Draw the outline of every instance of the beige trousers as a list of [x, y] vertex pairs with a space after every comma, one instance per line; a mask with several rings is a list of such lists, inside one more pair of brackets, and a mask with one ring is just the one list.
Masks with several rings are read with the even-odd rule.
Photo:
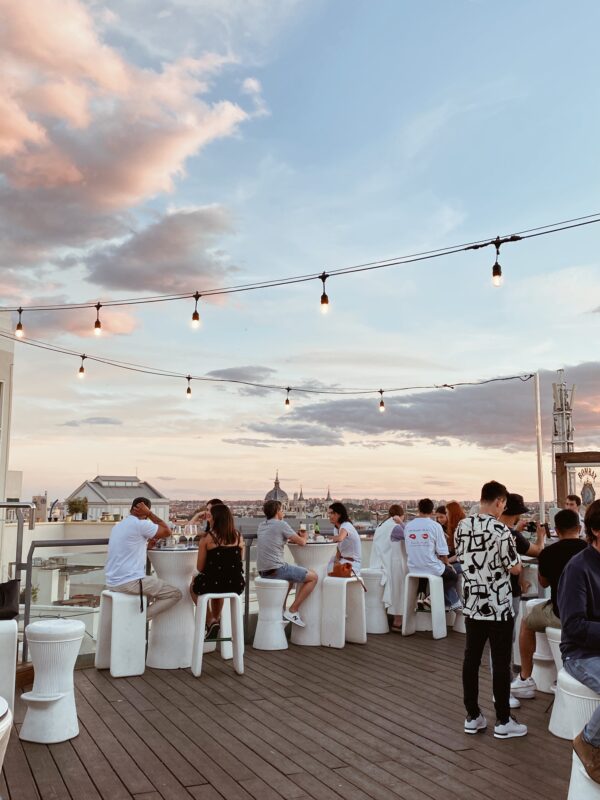
[[[181, 599], [182, 595], [180, 590], [168, 584], [154, 576], [147, 576], [142, 579], [142, 594], [148, 598], [147, 619], [151, 619], [155, 616], [165, 611], [174, 605]], [[140, 591], [139, 584], [139, 580], [134, 580], [118, 586], [113, 586], [107, 587], [110, 591], [119, 592], [132, 595], [139, 595]]]

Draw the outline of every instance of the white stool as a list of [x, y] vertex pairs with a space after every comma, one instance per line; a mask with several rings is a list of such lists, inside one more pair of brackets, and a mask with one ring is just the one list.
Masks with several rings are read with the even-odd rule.
[[566, 709], [566, 714], [570, 727], [572, 740], [583, 729], [592, 716], [596, 709], [600, 704], [600, 695], [574, 678], [563, 668], [558, 674], [557, 687], [562, 693]]
[[380, 634], [389, 633], [389, 625], [385, 606], [383, 601], [384, 589], [384, 573], [383, 569], [374, 569], [369, 568], [361, 570], [360, 575], [367, 589], [365, 601], [366, 617], [366, 629], [368, 634]]
[[[550, 732], [557, 737], [569, 740], [573, 740], [572, 726], [568, 714], [567, 703], [557, 679], [556, 692], [548, 728]], [[560, 651], [561, 629], [548, 627], [546, 630], [546, 636], [554, 661], [558, 674], [562, 668], [562, 659]]]
[[346, 642], [365, 644], [367, 640], [365, 595], [364, 589], [357, 577], [341, 578], [328, 576], [323, 580], [322, 591], [321, 644], [328, 647], [343, 648]]
[[417, 615], [415, 610], [416, 604], [419, 580], [426, 579], [429, 583], [429, 594], [431, 605], [431, 620], [433, 639], [443, 638], [447, 636], [447, 630], [443, 580], [441, 576], [433, 576], [429, 574], [420, 572], [412, 572], [407, 574], [405, 581], [404, 606], [402, 629], [402, 636], [414, 635], [416, 629]]
[[285, 632], [285, 621], [282, 616], [284, 602], [289, 588], [289, 582], [284, 580], [255, 577], [254, 582], [259, 609], [257, 625], [253, 645], [254, 649], [265, 650], [279, 650], [288, 648], [288, 642]]
[[11, 712], [14, 711], [14, 700], [18, 634], [18, 626], [16, 620], [2, 620], [0, 623], [0, 696], [6, 701]]
[[77, 736], [79, 731], [73, 685], [73, 670], [85, 631], [85, 624], [79, 620], [57, 619], [37, 621], [28, 625], [25, 631], [32, 658], [34, 670], [34, 682], [32, 691], [21, 695], [21, 699], [27, 704], [27, 711], [19, 735], [22, 740], [48, 744], [62, 742]]
[[592, 779], [589, 776], [577, 754], [573, 750], [572, 759], [572, 768], [568, 796], [567, 800], [600, 800], [600, 785]]
[[[194, 637], [191, 670], [195, 677], [201, 676], [203, 656], [205, 647], [205, 631], [208, 602], [213, 599], [221, 599], [225, 601], [223, 611], [225, 612], [225, 606], [229, 606], [231, 625], [231, 632], [226, 628], [230, 627], [225, 622], [224, 612], [221, 617], [222, 626], [221, 633], [220, 651], [223, 658], [228, 658], [227, 650], [223, 646], [230, 643], [222, 640], [231, 640], [233, 663], [235, 672], [242, 675], [244, 671], [243, 661], [244, 641], [242, 606], [241, 597], [234, 593], [208, 593], [199, 596], [196, 608]], [[206, 642], [207, 647], [213, 642]]]
[[111, 677], [121, 677], [143, 675], [145, 668], [146, 622], [147, 597], [143, 597], [143, 613], [140, 609], [140, 596], [105, 590], [101, 594], [100, 611], [95, 658], [95, 668], [100, 669], [110, 668]]
[[2, 772], [2, 767], [5, 754], [10, 737], [13, 719], [12, 714], [6, 699], [0, 697], [0, 775]]
[[[549, 694], [553, 693], [552, 687], [557, 678], [557, 672], [553, 655], [550, 648], [545, 632], [536, 632], [536, 647], [533, 656], [533, 664], [532, 677], [536, 684], [538, 691]], [[547, 599], [533, 599], [526, 602], [526, 616], [528, 616], [534, 606], [547, 603]]]

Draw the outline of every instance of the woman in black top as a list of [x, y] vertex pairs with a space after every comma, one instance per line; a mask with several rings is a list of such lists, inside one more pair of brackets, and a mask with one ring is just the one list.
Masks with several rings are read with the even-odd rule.
[[[235, 528], [234, 520], [230, 510], [226, 505], [214, 505], [209, 513], [210, 530], [201, 540], [199, 544], [197, 563], [198, 573], [193, 580], [189, 590], [195, 604], [199, 595], [210, 593], [242, 593], [245, 587], [243, 571], [243, 555], [244, 543], [239, 533]], [[219, 629], [223, 600], [212, 599], [207, 610], [207, 631], [206, 638], [217, 638]]]

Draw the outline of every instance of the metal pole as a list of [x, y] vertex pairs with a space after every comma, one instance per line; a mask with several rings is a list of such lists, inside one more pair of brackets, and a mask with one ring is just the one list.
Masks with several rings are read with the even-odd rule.
[[540, 391], [539, 372], [536, 372], [534, 378], [534, 391], [535, 403], [536, 425], [537, 457], [538, 483], [538, 489], [540, 513], [540, 523], [544, 524], [545, 520], [544, 485], [543, 478], [543, 447], [542, 434], [541, 411]]

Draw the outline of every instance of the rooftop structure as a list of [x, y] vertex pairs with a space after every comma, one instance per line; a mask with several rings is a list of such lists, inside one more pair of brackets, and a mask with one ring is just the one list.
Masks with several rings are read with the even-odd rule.
[[270, 500], [274, 500], [278, 501], [282, 503], [284, 507], [287, 507], [288, 501], [288, 496], [286, 492], [281, 489], [277, 470], [276, 477], [274, 483], [274, 488], [267, 493], [265, 497], [265, 502]]
[[88, 519], [97, 520], [108, 515], [124, 517], [128, 514], [133, 500], [137, 497], [142, 496], [147, 497], [151, 502], [154, 513], [163, 519], [168, 519], [169, 511], [169, 500], [151, 485], [135, 476], [99, 475], [93, 479], [85, 481], [73, 492], [66, 498], [66, 502], [78, 498], [86, 498], [88, 502]]

